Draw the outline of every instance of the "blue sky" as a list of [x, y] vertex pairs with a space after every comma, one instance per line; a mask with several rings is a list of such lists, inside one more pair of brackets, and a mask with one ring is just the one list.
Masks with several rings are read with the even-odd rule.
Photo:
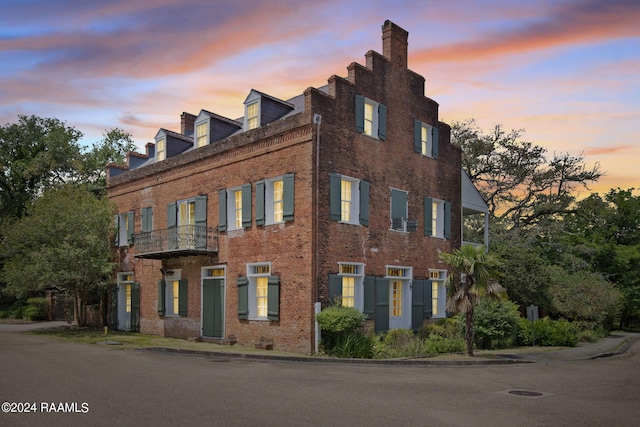
[[409, 68], [426, 78], [426, 95], [440, 103], [440, 119], [446, 122], [475, 118], [481, 128], [488, 131], [498, 123], [506, 129], [526, 129], [525, 138], [556, 153], [583, 154], [589, 167], [598, 162], [606, 175], [591, 189], [604, 192], [611, 188], [640, 187], [640, 173], [636, 164], [640, 156], [640, 4], [637, 0], [509, 1], [470, 0], [434, 1], [313, 1], [109, 0], [93, 2], [82, 0], [0, 0], [0, 124], [15, 122], [19, 114], [59, 118], [84, 133], [87, 145], [99, 140], [105, 130], [117, 127], [131, 133], [140, 147], [152, 140], [159, 127], [179, 130], [179, 115], [184, 111], [196, 114], [203, 108], [234, 119], [243, 114], [242, 102], [252, 88], [286, 100], [310, 87], [323, 86], [331, 75], [346, 76], [350, 62], [364, 63], [364, 54], [369, 50], [382, 51], [381, 26], [388, 19], [409, 31]]

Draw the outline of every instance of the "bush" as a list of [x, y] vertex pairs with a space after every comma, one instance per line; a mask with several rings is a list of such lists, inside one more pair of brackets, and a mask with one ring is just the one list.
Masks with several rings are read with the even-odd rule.
[[33, 297], [35, 298], [30, 298], [26, 301], [28, 306], [30, 306], [37, 307], [44, 316], [46, 317], [47, 314], [49, 309], [49, 303], [47, 299], [43, 297]]
[[[520, 314], [516, 304], [509, 301], [499, 301], [484, 299], [477, 306], [474, 313], [474, 342], [478, 349], [499, 349], [512, 347], [517, 340], [519, 325]], [[464, 318], [462, 320], [464, 329]]]
[[578, 341], [578, 328], [568, 321], [563, 319], [557, 320], [552, 320], [547, 317], [531, 322], [526, 319], [521, 318], [519, 322], [518, 344], [528, 346], [533, 345], [532, 325], [535, 331], [535, 344], [541, 346], [576, 346]]
[[23, 317], [28, 319], [32, 321], [46, 320], [46, 316], [39, 307], [35, 306], [29, 306], [24, 309]]
[[330, 352], [332, 356], [347, 358], [358, 358], [369, 359], [373, 358], [375, 337], [367, 336], [357, 331], [350, 331], [350, 332], [338, 335], [334, 345]]
[[321, 330], [322, 344], [325, 351], [330, 354], [334, 355], [334, 348], [341, 346], [342, 348], [338, 350], [340, 357], [354, 357], [347, 355], [348, 351], [346, 351], [353, 343], [356, 334], [362, 335], [359, 330], [365, 319], [365, 315], [355, 308], [338, 305], [332, 305], [323, 310], [315, 316]]
[[425, 339], [415, 335], [409, 330], [390, 330], [375, 344], [375, 358], [421, 357], [444, 353], [460, 352], [466, 349], [463, 338], [459, 335], [456, 337], [444, 337], [433, 333]]
[[428, 338], [433, 335], [445, 338], [462, 338], [462, 334], [460, 328], [457, 318], [453, 317], [454, 318], [446, 318], [438, 319], [437, 321], [425, 324], [418, 332], [418, 336], [424, 339]]

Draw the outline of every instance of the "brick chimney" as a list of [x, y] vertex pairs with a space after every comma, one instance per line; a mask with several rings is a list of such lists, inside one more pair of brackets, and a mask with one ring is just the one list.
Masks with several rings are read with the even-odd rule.
[[407, 69], [408, 51], [408, 32], [387, 19], [382, 27], [383, 35], [383, 56], [389, 60], [393, 64]]
[[193, 136], [194, 132], [194, 124], [196, 117], [195, 115], [185, 112], [181, 113], [181, 134], [187, 136]]

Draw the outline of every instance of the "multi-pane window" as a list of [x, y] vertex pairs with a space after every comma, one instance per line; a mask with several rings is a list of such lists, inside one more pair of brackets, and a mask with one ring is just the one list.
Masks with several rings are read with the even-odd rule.
[[178, 280], [170, 281], [171, 291], [171, 312], [170, 314], [177, 314], [179, 310], [179, 282]]
[[196, 147], [200, 147], [204, 146], [208, 144], [208, 123], [205, 122], [200, 124], [196, 125]]
[[415, 152], [422, 154], [422, 155], [436, 159], [438, 158], [438, 144], [439, 132], [437, 127], [429, 125], [418, 120], [414, 120], [414, 148]]
[[273, 223], [283, 222], [283, 209], [284, 205], [283, 196], [283, 180], [278, 180], [273, 182]]
[[178, 202], [178, 226], [187, 226], [195, 224], [195, 200], [190, 200]]
[[341, 220], [345, 222], [350, 222], [351, 220], [352, 191], [352, 182], [348, 180], [342, 179], [341, 182]]
[[342, 277], [342, 305], [346, 307], [355, 307], [355, 277], [350, 277], [344, 276], [346, 277]]
[[125, 246], [129, 245], [133, 243], [134, 225], [134, 211], [129, 211], [129, 212], [117, 214], [114, 217], [115, 237], [114, 246]]
[[367, 101], [365, 101], [364, 108], [364, 133], [369, 136], [373, 136], [374, 122], [374, 103]]
[[243, 190], [239, 189], [234, 191], [234, 196], [235, 204], [234, 202], [235, 208], [235, 228], [242, 228], [242, 191]]
[[165, 273], [165, 279], [159, 282], [158, 297], [158, 313], [162, 316], [187, 316], [187, 280], [180, 278], [181, 274], [181, 270], [172, 270]]
[[356, 131], [374, 138], [382, 140], [386, 140], [386, 117], [387, 111], [386, 106], [360, 95], [356, 95], [355, 101], [356, 107], [355, 115], [356, 119]]
[[256, 295], [257, 317], [267, 317], [268, 297], [268, 277], [257, 277], [256, 280]]
[[363, 311], [364, 297], [364, 291], [363, 287], [364, 277], [364, 264], [360, 263], [339, 262], [339, 271], [337, 275], [333, 274], [329, 276], [329, 296], [332, 301], [336, 301], [347, 307], [354, 307]]
[[403, 308], [403, 290], [402, 281], [394, 280], [392, 283], [392, 317], [401, 317]]
[[424, 124], [421, 128], [421, 153], [424, 155], [430, 156], [431, 154], [431, 144], [429, 128], [425, 125]]
[[424, 234], [427, 236], [448, 239], [451, 235], [451, 203], [446, 201], [425, 197], [424, 200]]
[[444, 283], [446, 276], [446, 270], [429, 270], [429, 276], [431, 283], [431, 295], [432, 313], [432, 317], [437, 318], [446, 316], [445, 309], [444, 307], [446, 302], [446, 295]]
[[165, 159], [166, 157], [166, 140], [163, 138], [156, 141], [156, 159], [157, 161], [161, 161]]
[[250, 104], [246, 108], [246, 116], [247, 130], [255, 129], [255, 128], [259, 127], [259, 102], [255, 102]]
[[247, 274], [249, 282], [249, 313], [251, 318], [265, 319], [268, 315], [269, 279], [271, 272], [271, 263], [257, 263], [247, 265]]

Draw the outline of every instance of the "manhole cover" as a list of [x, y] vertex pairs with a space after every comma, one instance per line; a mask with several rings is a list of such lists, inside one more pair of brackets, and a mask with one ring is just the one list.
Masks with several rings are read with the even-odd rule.
[[521, 390], [512, 390], [507, 392], [510, 394], [519, 396], [532, 397], [536, 397], [543, 396], [543, 393], [533, 391]]

